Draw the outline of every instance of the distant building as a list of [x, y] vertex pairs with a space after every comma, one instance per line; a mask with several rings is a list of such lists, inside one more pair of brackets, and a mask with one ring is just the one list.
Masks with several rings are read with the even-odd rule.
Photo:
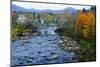
[[27, 14], [23, 14], [19, 15], [19, 16], [17, 20], [18, 22], [25, 23], [32, 22], [32, 19], [33, 17]]
[[26, 18], [25, 15], [20, 15], [17, 20], [19, 22], [23, 22], [21, 23], [26, 22]]

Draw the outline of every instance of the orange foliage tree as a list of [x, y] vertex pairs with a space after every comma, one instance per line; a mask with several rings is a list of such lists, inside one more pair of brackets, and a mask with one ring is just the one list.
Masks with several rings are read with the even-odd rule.
[[83, 12], [79, 11], [76, 16], [76, 29], [78, 29], [86, 39], [88, 39], [94, 36], [95, 36], [95, 22], [96, 24], [95, 19], [96, 21], [95, 14], [94, 13], [90, 11], [86, 12]]

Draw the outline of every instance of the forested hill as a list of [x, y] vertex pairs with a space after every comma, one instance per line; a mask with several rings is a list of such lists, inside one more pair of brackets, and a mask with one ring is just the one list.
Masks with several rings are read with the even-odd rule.
[[22, 7], [20, 7], [16, 5], [12, 4], [12, 11], [21, 12], [34, 12], [41, 13], [45, 12], [54, 13], [65, 13], [63, 12], [76, 13], [77, 11], [77, 9], [70, 7], [68, 7], [62, 10], [55, 10], [47, 9], [43, 10], [33, 9], [35, 8], [31, 9], [27, 9]]

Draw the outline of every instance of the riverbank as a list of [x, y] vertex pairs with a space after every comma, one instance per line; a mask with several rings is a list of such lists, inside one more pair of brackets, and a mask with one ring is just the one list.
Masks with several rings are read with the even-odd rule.
[[[76, 48], [79, 48], [73, 51], [75, 52], [77, 59], [78, 57], [79, 62], [84, 62], [88, 61], [86, 62], [91, 61], [95, 61], [96, 59], [96, 42], [95, 37], [96, 39], [95, 35], [93, 38], [89, 39], [84, 38], [83, 36], [79, 31], [75, 30], [75, 28], [68, 29], [64, 28], [58, 28], [55, 32], [59, 33], [60, 37], [61, 36], [67, 37], [67, 40], [69, 38], [75, 40], [73, 41], [77, 42], [77, 46], [79, 46]], [[69, 43], [67, 44], [65, 40], [65, 44], [62, 46], [61, 44], [62, 49], [65, 50], [67, 49], [65, 48], [67, 48]], [[64, 40], [64, 39], [63, 38], [63, 40]], [[71, 46], [71, 43], [70, 44]]]

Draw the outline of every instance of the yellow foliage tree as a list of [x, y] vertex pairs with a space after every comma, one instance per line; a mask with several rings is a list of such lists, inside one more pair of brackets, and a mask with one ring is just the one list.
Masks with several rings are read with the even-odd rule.
[[93, 36], [95, 36], [95, 25], [96, 21], [95, 23], [96, 18], [95, 20], [95, 14], [92, 12], [91, 11], [87, 12], [83, 12], [79, 11], [76, 16], [76, 29], [80, 29], [79, 30], [83, 35], [86, 39], [88, 39], [92, 37]]

